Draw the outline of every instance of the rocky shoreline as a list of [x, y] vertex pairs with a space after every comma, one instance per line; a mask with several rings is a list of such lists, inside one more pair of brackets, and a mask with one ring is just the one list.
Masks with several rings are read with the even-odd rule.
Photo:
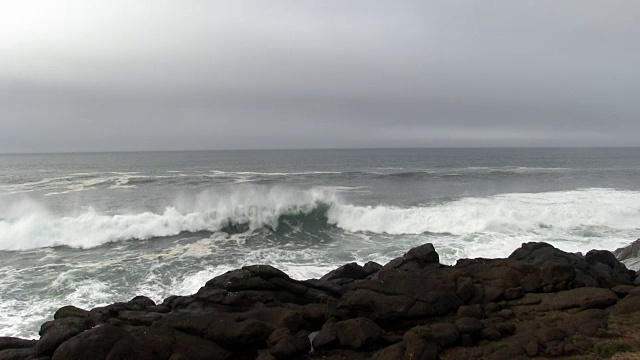
[[584, 255], [563, 252], [546, 243], [526, 243], [505, 259], [462, 259], [453, 266], [441, 265], [433, 245], [427, 244], [414, 248], [383, 266], [372, 262], [361, 266], [355, 263], [347, 264], [318, 279], [298, 281], [272, 266], [254, 265], [228, 272], [210, 280], [195, 295], [167, 297], [160, 305], [142, 295], [121, 303], [85, 310], [70, 306], [58, 309], [53, 320], [42, 324], [39, 341], [0, 337], [0, 360], [151, 359], [175, 360], [186, 359], [408, 359], [515, 359], [555, 357], [577, 359], [640, 359], [640, 275], [619, 261], [638, 258], [640, 239], [628, 247], [614, 251], [593, 250]]

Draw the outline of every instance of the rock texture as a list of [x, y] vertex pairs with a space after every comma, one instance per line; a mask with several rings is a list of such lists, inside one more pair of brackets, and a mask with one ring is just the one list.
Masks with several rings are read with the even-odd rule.
[[439, 256], [431, 244], [422, 245], [385, 265], [349, 263], [317, 279], [298, 281], [272, 266], [254, 265], [231, 271], [209, 280], [195, 295], [171, 296], [159, 304], [143, 296], [124, 302], [87, 310], [66, 306], [56, 312], [53, 320], [42, 325], [39, 340], [0, 338], [0, 359], [163, 359], [360, 359], [520, 359], [534, 357], [598, 356], [606, 351], [637, 351], [640, 347], [640, 290], [637, 273], [629, 270], [608, 251], [594, 250], [582, 255], [566, 253], [546, 243], [526, 243], [506, 259], [462, 259], [453, 266], [439, 264]]

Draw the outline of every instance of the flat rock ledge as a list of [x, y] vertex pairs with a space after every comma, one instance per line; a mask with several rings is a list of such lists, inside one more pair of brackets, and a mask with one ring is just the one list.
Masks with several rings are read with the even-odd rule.
[[[425, 243], [383, 266], [372, 262], [362, 265], [351, 263], [334, 270], [319, 279], [295, 280], [272, 266], [254, 265], [231, 271], [209, 280], [195, 295], [169, 296], [160, 305], [142, 295], [128, 301], [87, 310], [69, 306], [60, 308], [54, 315], [54, 320], [42, 324], [38, 341], [0, 337], [0, 360], [158, 359], [167, 360], [196, 359], [407, 359], [514, 359], [539, 358], [599, 359], [603, 358], [640, 359], [640, 278], [636, 272], [628, 269], [609, 251], [593, 250], [584, 255], [563, 252], [546, 243], [525, 243], [506, 259], [462, 259], [453, 266], [442, 265], [433, 246]], [[622, 253], [628, 255], [638, 250], [634, 248]]]

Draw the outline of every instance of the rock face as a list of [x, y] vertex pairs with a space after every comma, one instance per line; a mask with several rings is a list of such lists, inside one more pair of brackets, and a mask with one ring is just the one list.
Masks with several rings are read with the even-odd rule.
[[[594, 343], [604, 347], [613, 338], [624, 338], [625, 332], [640, 332], [640, 301], [640, 287], [636, 287], [637, 276], [607, 251], [593, 250], [583, 256], [564, 252], [544, 243], [526, 243], [506, 259], [462, 259], [454, 267], [439, 264], [439, 256], [431, 244], [422, 245], [385, 265], [349, 263], [319, 278], [302, 281], [292, 279], [282, 271], [267, 265], [246, 266], [211, 279], [195, 295], [171, 296], [159, 304], [141, 295], [129, 301], [88, 310], [67, 306], [57, 310], [53, 320], [42, 325], [39, 341], [0, 337], [0, 359], [171, 359], [295, 359], [299, 358], [352, 359], [510, 359], [580, 355], [594, 351]], [[630, 336], [630, 348], [638, 346]]]
[[640, 272], [640, 238], [631, 244], [625, 247], [614, 250], [614, 254], [618, 260], [622, 261], [626, 266], [633, 270]]

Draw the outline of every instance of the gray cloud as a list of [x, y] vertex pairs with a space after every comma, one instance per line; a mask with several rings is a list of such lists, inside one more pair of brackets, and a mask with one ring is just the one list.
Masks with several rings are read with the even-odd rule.
[[25, 1], [0, 3], [0, 152], [340, 147], [473, 146], [638, 146], [640, 129], [640, 50], [636, 44], [640, 34], [640, 3], [629, 1], [484, 1], [406, 1], [396, 2], [344, 1], [138, 1], [56, 0]]

